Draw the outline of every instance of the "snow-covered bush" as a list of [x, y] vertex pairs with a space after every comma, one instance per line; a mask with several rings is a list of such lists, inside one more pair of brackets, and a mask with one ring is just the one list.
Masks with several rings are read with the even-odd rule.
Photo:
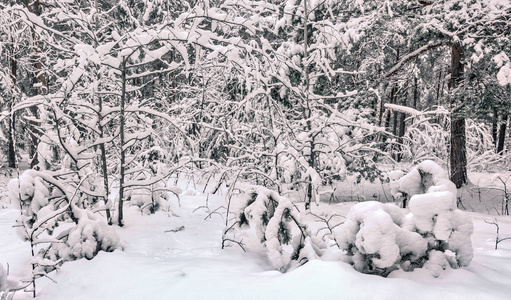
[[[9, 181], [8, 185], [9, 195], [12, 201], [13, 207], [17, 208], [21, 210], [26, 222], [30, 226], [38, 219], [38, 215], [41, 209], [45, 207], [49, 204], [49, 200], [50, 192], [46, 183], [39, 177], [34, 177], [32, 173], [26, 171], [21, 174], [19, 178], [15, 178]], [[44, 214], [44, 210], [43, 212], [40, 214]]]
[[307, 225], [301, 221], [301, 216], [298, 210], [289, 199], [280, 195], [276, 192], [260, 186], [257, 186], [252, 188], [248, 194], [248, 198], [245, 204], [241, 208], [237, 220], [227, 231], [233, 229], [234, 238], [257, 239], [251, 248], [256, 249], [258, 245], [262, 245], [264, 250], [274, 267], [279, 270], [284, 272], [293, 267], [301, 265], [312, 259], [318, 258], [322, 253], [323, 244], [321, 240], [312, 235]]
[[[416, 166], [407, 174], [399, 170], [391, 172], [389, 176], [391, 179], [391, 192], [394, 198], [403, 202], [403, 207], [407, 207], [407, 201], [414, 195], [419, 194], [423, 194], [442, 190], [450, 192], [454, 195], [458, 194], [456, 187], [448, 178], [448, 176], [444, 169], [434, 162], [429, 160], [426, 160]], [[428, 190], [432, 187], [431, 191]]]
[[449, 265], [453, 268], [464, 267], [468, 266], [472, 260], [473, 254], [470, 237], [473, 231], [473, 226], [469, 217], [456, 208], [456, 187], [447, 177], [446, 172], [438, 165], [432, 161], [424, 161], [405, 175], [401, 172], [392, 173], [394, 180], [392, 190], [394, 197], [409, 199], [409, 213], [392, 204], [384, 204], [376, 202], [366, 202], [355, 205], [348, 214], [346, 222], [340, 226], [336, 234], [336, 239], [341, 249], [346, 251], [348, 262], [354, 265], [355, 269], [361, 272], [386, 276], [393, 270], [400, 268], [406, 271], [410, 271], [416, 268], [424, 267], [432, 271], [434, 276], [439, 276], [441, 271]]
[[401, 266], [405, 269], [421, 265], [427, 250], [427, 241], [419, 234], [412, 230], [414, 226], [412, 219], [405, 215], [404, 211], [392, 204], [385, 204], [372, 201], [355, 204], [346, 217], [346, 221], [336, 232], [336, 240], [342, 250], [346, 251], [346, 261], [354, 266], [360, 272], [385, 276]]
[[120, 239], [115, 230], [104, 222], [102, 217], [95, 215], [90, 211], [74, 209], [74, 215], [78, 220], [77, 226], [72, 227], [67, 230], [63, 231], [57, 236], [57, 240], [62, 240], [62, 243], [55, 243], [46, 256], [53, 261], [58, 261], [60, 258], [64, 261], [70, 261], [82, 258], [91, 259], [96, 256], [99, 251], [111, 252], [122, 247]]
[[91, 259], [100, 251], [113, 251], [121, 247], [120, 239], [114, 229], [106, 224], [105, 220], [92, 212], [77, 205], [84, 196], [80, 191], [81, 183], [76, 187], [65, 186], [46, 171], [27, 170], [18, 178], [13, 179], [8, 183], [10, 195], [14, 203], [18, 204], [23, 214], [17, 220], [17, 231], [21, 238], [30, 242], [34, 257], [32, 261], [34, 279], [59, 267], [63, 262], [83, 258]]

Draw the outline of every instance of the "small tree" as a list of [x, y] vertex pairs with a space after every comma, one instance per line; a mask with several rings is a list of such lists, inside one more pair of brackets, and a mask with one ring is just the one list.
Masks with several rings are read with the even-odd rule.
[[224, 235], [233, 234], [233, 237], [229, 240], [235, 240], [243, 237], [254, 238], [249, 233], [255, 230], [257, 240], [251, 245], [251, 249], [255, 249], [257, 244], [262, 246], [268, 257], [275, 268], [280, 271], [284, 272], [290, 269], [303, 264], [310, 260], [318, 258], [322, 255], [322, 250], [325, 246], [323, 242], [318, 238], [312, 235], [309, 228], [301, 219], [300, 213], [290, 200], [281, 196], [275, 192], [259, 186], [254, 188], [249, 192], [246, 204], [241, 207], [239, 214], [235, 222], [226, 231]]

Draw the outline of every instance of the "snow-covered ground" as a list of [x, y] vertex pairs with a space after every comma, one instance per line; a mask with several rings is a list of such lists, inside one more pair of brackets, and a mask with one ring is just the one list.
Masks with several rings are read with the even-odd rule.
[[[204, 207], [207, 195], [188, 188], [181, 197], [181, 208], [175, 200], [171, 212], [159, 212], [155, 215], [143, 216], [134, 207], [126, 210], [126, 227], [116, 229], [123, 239], [125, 250], [108, 253], [102, 252], [92, 260], [80, 260], [66, 263], [54, 277], [56, 284], [44, 278], [37, 281], [38, 299], [44, 300], [73, 299], [246, 299], [509, 299], [511, 295], [511, 240], [499, 243], [499, 250], [494, 250], [495, 236], [495, 226], [484, 222], [495, 218], [486, 214], [468, 212], [472, 218], [475, 229], [472, 239], [475, 255], [470, 267], [454, 270], [449, 268], [438, 278], [433, 278], [427, 270], [417, 270], [411, 273], [396, 271], [386, 278], [358, 273], [350, 265], [336, 261], [312, 261], [285, 274], [273, 270], [268, 259], [261, 253], [246, 253], [236, 245], [221, 250], [221, 238], [225, 225], [224, 216], [215, 213], [208, 217], [209, 211]], [[12, 208], [0, 209], [0, 261], [5, 267], [8, 262], [11, 276], [22, 277], [29, 273], [30, 250], [29, 245], [18, 238], [12, 225], [19, 212]], [[313, 213], [320, 215], [334, 212], [344, 216], [354, 202], [329, 204], [323, 203], [312, 208]], [[498, 216], [501, 237], [511, 236], [511, 217]], [[209, 195], [208, 208], [212, 210], [225, 204], [222, 196]], [[17, 292], [15, 299], [29, 299], [31, 294]]]

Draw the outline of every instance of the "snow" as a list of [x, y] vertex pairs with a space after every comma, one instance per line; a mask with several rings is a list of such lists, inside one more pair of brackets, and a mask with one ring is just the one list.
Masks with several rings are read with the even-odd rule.
[[[101, 252], [92, 260], [79, 260], [65, 263], [54, 277], [58, 283], [39, 278], [37, 299], [47, 300], [116, 299], [166, 299], [170, 294], [175, 299], [372, 299], [498, 299], [506, 299], [511, 292], [511, 242], [501, 242], [498, 250], [494, 250], [495, 226], [483, 222], [490, 219], [488, 215], [479, 213], [465, 213], [466, 217], [473, 221], [474, 231], [471, 240], [474, 246], [474, 258], [468, 268], [452, 269], [438, 254], [430, 254], [437, 262], [433, 266], [440, 266], [438, 278], [431, 277], [431, 270], [416, 269], [412, 272], [394, 271], [386, 278], [359, 273], [350, 265], [339, 261], [332, 252], [330, 257], [336, 261], [318, 260], [313, 260], [286, 273], [275, 271], [269, 259], [259, 252], [244, 252], [236, 244], [221, 250], [221, 237], [225, 228], [225, 219], [216, 213], [206, 220], [207, 210], [194, 210], [205, 203], [207, 196], [209, 208], [214, 209], [225, 204], [223, 196], [203, 194], [200, 186], [196, 189], [181, 183], [180, 188], [189, 192], [181, 195], [181, 208], [175, 198], [170, 199], [172, 207], [170, 212], [159, 211], [149, 216], [141, 215], [138, 209], [126, 208], [126, 226], [122, 228], [114, 227], [121, 237], [125, 249], [109, 253]], [[19, 213], [15, 208], [0, 209], [0, 263], [5, 266], [9, 262], [11, 278], [21, 278], [30, 273], [30, 246], [17, 237], [12, 226]], [[331, 205], [324, 203], [312, 207], [312, 212], [318, 215], [336, 213], [345, 216], [355, 203], [345, 202]], [[388, 224], [401, 218], [402, 228], [406, 226], [407, 216], [402, 219], [400, 213], [390, 204], [386, 204], [388, 216], [377, 213], [370, 219], [377, 223]], [[499, 216], [502, 236], [511, 235], [511, 217]], [[31, 294], [17, 291], [15, 299], [31, 299]], [[168, 231], [182, 226], [183, 230], [175, 232]], [[404, 236], [397, 233], [396, 240]]]

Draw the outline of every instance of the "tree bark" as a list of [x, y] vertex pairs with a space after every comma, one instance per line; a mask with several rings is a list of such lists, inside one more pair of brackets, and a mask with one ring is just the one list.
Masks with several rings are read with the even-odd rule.
[[[492, 129], [492, 136], [494, 143], [495, 148], [497, 149], [497, 143], [498, 125], [498, 113], [497, 108], [494, 107], [493, 110]], [[498, 153], [498, 150], [497, 151]]]
[[508, 115], [507, 113], [503, 113], [502, 118], [502, 122], [499, 129], [499, 133], [497, 149], [497, 153], [502, 154], [504, 147], [506, 131], [508, 119]]
[[[467, 183], [467, 171], [466, 148], [465, 118], [460, 115], [458, 111], [453, 111], [451, 116], [450, 159], [451, 181], [459, 188]], [[463, 50], [459, 42], [454, 42], [451, 48], [451, 78], [449, 84], [449, 88], [455, 94], [459, 93], [456, 90], [462, 83], [464, 73], [463, 58]], [[451, 100], [453, 101], [452, 105], [456, 105], [455, 100]], [[455, 99], [461, 97], [452, 97]]]
[[416, 77], [414, 77], [414, 83], [413, 100], [413, 108], [416, 109], [417, 109], [418, 101], [418, 78]]
[[8, 168], [16, 168], [15, 138], [15, 121], [16, 113], [12, 111], [15, 101], [16, 96], [17, 72], [17, 63], [16, 52], [14, 46], [14, 42], [13, 40], [12, 51], [12, 55], [10, 60], [11, 66], [11, 72], [10, 77], [11, 75], [12, 89], [11, 100], [9, 104], [10, 116], [9, 115], [8, 138]]

